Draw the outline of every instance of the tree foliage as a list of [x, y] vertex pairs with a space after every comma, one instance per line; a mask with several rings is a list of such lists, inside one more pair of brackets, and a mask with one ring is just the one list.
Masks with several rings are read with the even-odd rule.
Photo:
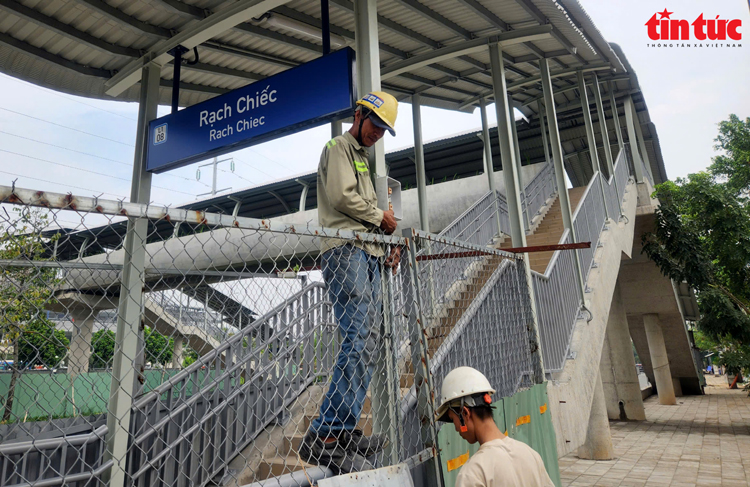
[[145, 327], [144, 336], [146, 347], [145, 361], [154, 364], [167, 364], [172, 361], [173, 349], [173, 338], [168, 338], [161, 334], [159, 332], [148, 327]]
[[686, 281], [697, 293], [701, 317], [697, 327], [716, 342], [728, 339], [739, 346], [750, 345], [750, 202], [750, 118], [743, 121], [732, 114], [729, 120], [720, 123], [716, 149], [723, 153], [714, 158], [708, 170], [656, 186], [655, 195], [662, 203], [656, 213], [656, 225], [654, 231], [643, 236], [644, 251], [660, 268], [663, 274], [679, 282]]
[[90, 368], [95, 369], [106, 369], [111, 368], [113, 361], [115, 346], [115, 335], [114, 331], [102, 329], [93, 334], [91, 344], [92, 348], [92, 352], [89, 363]]
[[39, 366], [51, 369], [57, 367], [66, 356], [69, 345], [69, 341], [63, 331], [55, 329], [53, 324], [43, 315], [24, 325], [19, 340], [19, 350], [18, 354], [19, 360], [25, 367], [32, 368]]

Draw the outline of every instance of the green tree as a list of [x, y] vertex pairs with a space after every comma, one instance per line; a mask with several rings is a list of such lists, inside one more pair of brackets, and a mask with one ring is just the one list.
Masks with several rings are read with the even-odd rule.
[[53, 323], [48, 320], [44, 314], [24, 326], [19, 341], [19, 349], [18, 356], [19, 360], [25, 367], [32, 368], [36, 366], [41, 366], [52, 369], [58, 366], [66, 356], [69, 345], [69, 341], [63, 331], [55, 329]]
[[716, 342], [730, 342], [739, 347], [750, 345], [750, 218], [749, 200], [750, 190], [750, 118], [743, 121], [732, 114], [729, 120], [720, 123], [716, 149], [722, 152], [705, 171], [656, 186], [655, 194], [662, 203], [656, 213], [656, 223], [654, 231], [643, 236], [644, 251], [660, 268], [663, 274], [677, 281], [686, 281], [697, 293], [701, 317], [697, 324], [699, 330]]
[[115, 348], [115, 333], [110, 330], [99, 330], [93, 334], [91, 343], [93, 348], [89, 363], [91, 369], [106, 369], [112, 366]]
[[197, 352], [193, 349], [189, 347], [185, 347], [184, 351], [183, 368], [187, 367], [193, 363], [197, 360], [199, 356]]
[[173, 353], [173, 338], [168, 338], [161, 334], [159, 332], [148, 327], [145, 327], [144, 336], [146, 348], [146, 352], [145, 361], [154, 364], [165, 364], [171, 362]]
[[[2, 421], [6, 422], [11, 420], [15, 389], [21, 366], [21, 356], [25, 359], [39, 357], [49, 361], [58, 362], [49, 356], [66, 355], [58, 353], [65, 342], [56, 338], [56, 332], [49, 333], [51, 326], [47, 320], [45, 310], [55, 303], [53, 290], [59, 281], [55, 267], [36, 266], [32, 263], [45, 260], [45, 251], [60, 235], [45, 240], [40, 233], [48, 224], [48, 214], [43, 210], [26, 207], [15, 207], [11, 213], [5, 212], [2, 218], [3, 227], [0, 233], [0, 259], [13, 261], [17, 261], [19, 265], [0, 266], [0, 334], [12, 344], [13, 352], [13, 365]], [[32, 350], [37, 340], [44, 336], [51, 337], [53, 351], [39, 351], [38, 345], [36, 354]]]

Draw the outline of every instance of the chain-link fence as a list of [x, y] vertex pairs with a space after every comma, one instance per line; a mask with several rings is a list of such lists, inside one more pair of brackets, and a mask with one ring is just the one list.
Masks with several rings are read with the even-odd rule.
[[349, 232], [306, 225], [289, 226], [253, 219], [2, 187], [0, 258], [3, 356], [0, 378], [3, 418], [0, 428], [0, 485], [244, 485], [272, 478], [279, 484], [309, 483], [331, 473], [318, 439], [328, 436], [346, 438], [352, 451], [359, 449], [358, 435], [340, 433], [355, 428], [384, 440], [367, 452], [364, 468], [406, 461], [414, 468], [437, 455], [432, 407], [443, 376], [452, 367], [467, 364], [484, 371], [502, 395], [509, 395], [529, 381], [527, 318], [531, 312], [522, 260], [491, 248], [418, 233], [410, 238]]

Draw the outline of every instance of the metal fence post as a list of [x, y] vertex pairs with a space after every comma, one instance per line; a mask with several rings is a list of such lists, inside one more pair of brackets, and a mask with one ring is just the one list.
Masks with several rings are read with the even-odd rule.
[[401, 447], [398, 431], [399, 423], [396, 406], [398, 399], [396, 393], [398, 382], [393, 341], [393, 326], [394, 318], [393, 305], [392, 274], [390, 269], [383, 266], [381, 275], [382, 315], [382, 323], [378, 359], [372, 379], [371, 401], [373, 417], [373, 428], [376, 433], [386, 434], [389, 439], [389, 444], [386, 449], [385, 456], [393, 465], [399, 462], [398, 453]]
[[[595, 177], [597, 172], [601, 172], [601, 166], [598, 155], [598, 151], [591, 116], [586, 85], [583, 73], [579, 68], [577, 75], [582, 109], [585, 125], [589, 150], [592, 166], [592, 178]], [[600, 178], [600, 189], [605, 212], [605, 222], [609, 217], [609, 210], [607, 206], [606, 198], [604, 190], [604, 183], [603, 178]], [[603, 138], [607, 135], [604, 133]]]
[[487, 174], [489, 185], [489, 189], [492, 194], [496, 220], [497, 224], [497, 234], [500, 235], [501, 231], [500, 209], [497, 200], [497, 193], [495, 188], [494, 175], [494, 165], [492, 156], [491, 141], [487, 116], [486, 105], [486, 101], [483, 96], [480, 100], [480, 111], [482, 126], [482, 139], [484, 147], [485, 165], [485, 170]]
[[[126, 461], [128, 449], [133, 398], [143, 378], [138, 367], [144, 351], [141, 321], [146, 257], [145, 246], [148, 230], [148, 219], [129, 218], [124, 248], [125, 252], [121, 282], [118, 310], [116, 341], [108, 406], [107, 424], [108, 428], [106, 458], [115, 460], [109, 472], [109, 486], [114, 487], [124, 486], [126, 482]], [[139, 108], [136, 144], [131, 196], [131, 202], [148, 203], [150, 199], [151, 174], [145, 171], [145, 158], [148, 141], [148, 122], [157, 116], [160, 75], [160, 66], [150, 63], [143, 67]]]
[[408, 259], [403, 270], [410, 273], [404, 281], [404, 296], [405, 302], [404, 311], [410, 328], [411, 360], [414, 371], [414, 383], [417, 393], [417, 413], [420, 419], [421, 428], [420, 433], [426, 448], [433, 447], [434, 455], [430, 461], [433, 468], [427, 468], [428, 481], [427, 485], [442, 487], [443, 483], [440, 461], [440, 450], [437, 443], [437, 430], [435, 422], [435, 407], [433, 401], [433, 385], [430, 370], [430, 360], [426, 341], [427, 333], [421, 298], [419, 291], [420, 287], [417, 266], [417, 252], [415, 240], [409, 237], [415, 234], [411, 229], [405, 229], [402, 234], [409, 240]]

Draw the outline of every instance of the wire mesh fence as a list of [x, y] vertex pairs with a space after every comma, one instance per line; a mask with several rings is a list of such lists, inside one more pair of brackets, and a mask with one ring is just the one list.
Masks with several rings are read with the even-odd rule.
[[[440, 357], [436, 383], [423, 389], [434, 395], [444, 371], [469, 358], [468, 350], [481, 335], [485, 341], [478, 362], [489, 363], [500, 352], [504, 359], [485, 370], [503, 392], [515, 389], [528, 369], [523, 312], [530, 312], [519, 271], [520, 259], [483, 246], [422, 240], [426, 245], [410, 248], [408, 238], [274, 224], [266, 221], [3, 187], [2, 198], [0, 256], [4, 370], [0, 375], [3, 415], [0, 431], [0, 484], [91, 485], [242, 485], [274, 478], [313, 480], [343, 469], [329, 457], [344, 453], [351, 468], [366, 468], [422, 458], [435, 440], [428, 404], [417, 402], [414, 384], [428, 379], [410, 364]], [[437, 352], [448, 336], [465, 333], [466, 338], [452, 339], [450, 358]], [[335, 436], [344, 447], [338, 452], [328, 452], [320, 439]], [[413, 346], [428, 325], [427, 346]], [[426, 429], [409, 418], [428, 417]], [[322, 242], [333, 248], [321, 255]], [[443, 257], [467, 251], [471, 256]]]

